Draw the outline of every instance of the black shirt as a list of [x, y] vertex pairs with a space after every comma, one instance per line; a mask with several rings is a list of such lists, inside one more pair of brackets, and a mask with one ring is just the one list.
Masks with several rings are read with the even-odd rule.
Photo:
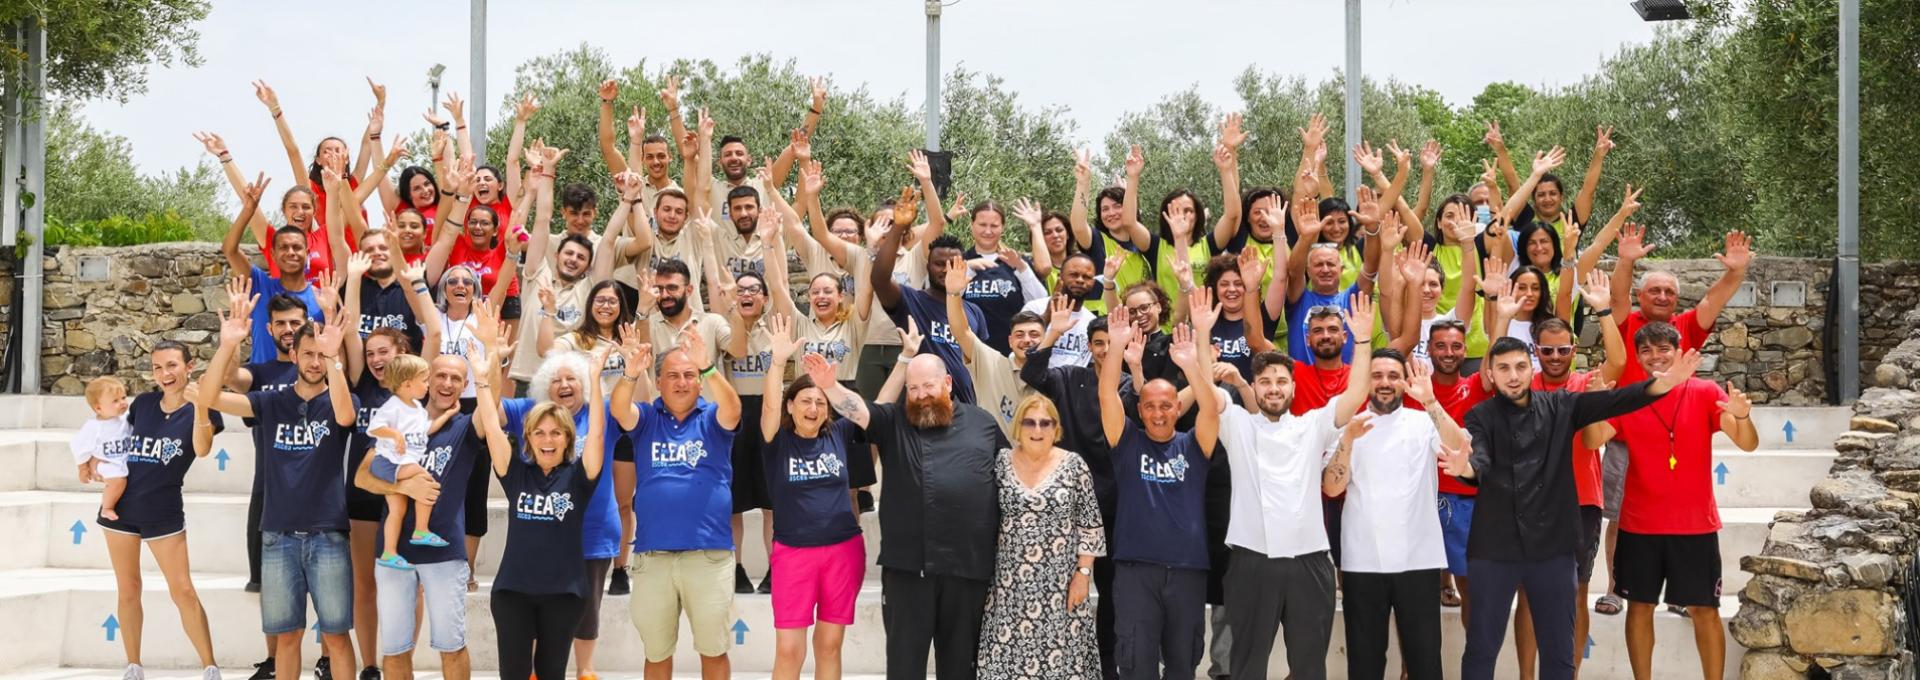
[[1476, 477], [1460, 481], [1479, 487], [1467, 548], [1468, 558], [1513, 562], [1527, 562], [1574, 555], [1580, 541], [1578, 496], [1573, 475], [1573, 439], [1584, 426], [1645, 407], [1657, 399], [1648, 392], [1649, 380], [1607, 392], [1533, 391], [1525, 408], [1498, 394], [1473, 407], [1465, 416], [1465, 427], [1472, 438], [1471, 464]]
[[416, 320], [403, 282], [397, 276], [390, 285], [382, 286], [373, 278], [367, 277], [362, 282], [359, 332], [362, 340], [378, 328], [390, 328], [401, 331], [409, 339], [410, 346], [415, 353], [420, 352], [423, 339], [422, 329]]
[[[1086, 462], [1093, 480], [1095, 493], [1105, 526], [1115, 527], [1116, 496], [1115, 475], [1111, 459], [1111, 448], [1106, 439], [1101, 418], [1097, 366], [1073, 366], [1049, 367], [1053, 348], [1047, 347], [1031, 351], [1021, 369], [1021, 379], [1054, 402], [1061, 415], [1061, 434], [1060, 447], [1079, 454]], [[1130, 382], [1130, 374], [1122, 373], [1122, 383]], [[1123, 387], [1122, 394], [1129, 395], [1130, 390]], [[1127, 410], [1132, 411], [1133, 405], [1128, 403]], [[1123, 395], [1123, 403], [1130, 401]]]
[[999, 451], [1010, 446], [994, 417], [978, 407], [955, 400], [952, 424], [943, 428], [917, 428], [910, 423], [903, 405], [868, 403], [868, 439], [880, 450], [887, 501], [880, 506], [881, 550], [878, 563], [885, 568], [987, 581], [993, 577], [1000, 524], [997, 479], [993, 465]]

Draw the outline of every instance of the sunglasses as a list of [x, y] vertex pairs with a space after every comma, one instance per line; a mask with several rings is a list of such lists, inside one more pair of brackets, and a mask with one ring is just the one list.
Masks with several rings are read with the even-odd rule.
[[477, 283], [475, 279], [463, 277], [452, 277], [444, 280], [444, 285], [451, 286], [456, 285], [473, 286]]
[[1544, 357], [1563, 356], [1568, 356], [1573, 354], [1575, 349], [1574, 345], [1540, 345], [1536, 347], [1539, 354]]
[[1310, 308], [1307, 315], [1309, 318], [1326, 315], [1340, 315], [1346, 312], [1346, 308], [1336, 305], [1317, 305]]
[[1020, 421], [1023, 428], [1034, 429], [1051, 429], [1056, 425], [1056, 421], [1049, 419], [1039, 419], [1027, 418]]
[[1312, 249], [1335, 249], [1339, 248], [1341, 244], [1334, 242], [1316, 242], [1309, 247]]

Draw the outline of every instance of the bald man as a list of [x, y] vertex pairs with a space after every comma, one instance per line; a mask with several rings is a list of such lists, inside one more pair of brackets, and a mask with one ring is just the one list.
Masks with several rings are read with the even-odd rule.
[[[921, 353], [907, 364], [905, 405], [869, 403], [836, 382], [824, 386], [833, 409], [865, 429], [869, 440], [881, 453], [887, 501], [880, 509], [882, 542], [879, 563], [883, 568], [883, 614], [887, 637], [887, 678], [925, 678], [929, 644], [938, 652], [937, 678], [950, 680], [974, 677], [981, 622], [995, 564], [999, 518], [993, 462], [998, 451], [1010, 445], [994, 417], [982, 408], [953, 399], [953, 380], [944, 361], [933, 353]], [[807, 355], [806, 363], [825, 362], [817, 355]]]

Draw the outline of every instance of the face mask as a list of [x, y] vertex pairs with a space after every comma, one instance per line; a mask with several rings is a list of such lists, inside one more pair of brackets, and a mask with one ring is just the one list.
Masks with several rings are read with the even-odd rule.
[[1490, 224], [1492, 218], [1491, 211], [1489, 206], [1482, 205], [1477, 207], [1475, 213], [1475, 221], [1482, 226]]

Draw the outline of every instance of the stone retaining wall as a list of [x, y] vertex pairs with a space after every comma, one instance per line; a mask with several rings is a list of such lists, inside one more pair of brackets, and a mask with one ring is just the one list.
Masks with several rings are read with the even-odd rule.
[[[62, 248], [46, 258], [45, 319], [42, 348], [42, 389], [55, 394], [77, 394], [89, 378], [112, 373], [141, 389], [146, 385], [147, 351], [155, 341], [174, 338], [195, 346], [202, 359], [210, 357], [217, 326], [216, 310], [226, 305], [221, 286], [227, 267], [214, 243], [170, 243], [120, 248]], [[1827, 382], [1823, 363], [1827, 347], [1825, 307], [1832, 262], [1821, 260], [1757, 257], [1748, 277], [1755, 292], [1751, 306], [1730, 306], [1722, 315], [1707, 346], [1712, 376], [1747, 390], [1757, 403], [1796, 405], [1825, 403]], [[1920, 262], [1868, 265], [1862, 275], [1863, 384], [1870, 384], [1878, 360], [1906, 337], [1898, 313], [1920, 307]], [[1675, 271], [1685, 306], [1692, 306], [1723, 270], [1716, 260], [1645, 260], [1640, 268]], [[1805, 287], [1804, 304], [1788, 306], [1774, 303], [1774, 283], [1801, 282]], [[18, 283], [0, 262], [0, 301]], [[0, 304], [0, 332], [12, 321], [12, 312]], [[250, 258], [260, 263], [256, 247], [242, 246]], [[1589, 347], [1598, 325], [1585, 324]]]

